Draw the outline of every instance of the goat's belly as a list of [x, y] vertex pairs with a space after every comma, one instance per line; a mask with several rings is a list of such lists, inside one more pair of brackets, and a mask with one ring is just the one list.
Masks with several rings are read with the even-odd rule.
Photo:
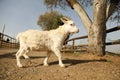
[[49, 48], [44, 45], [30, 45], [29, 48], [31, 50], [38, 51], [42, 51], [49, 50], [47, 49]]
[[34, 51], [43, 51], [50, 50], [46, 47], [31, 47], [30, 49]]

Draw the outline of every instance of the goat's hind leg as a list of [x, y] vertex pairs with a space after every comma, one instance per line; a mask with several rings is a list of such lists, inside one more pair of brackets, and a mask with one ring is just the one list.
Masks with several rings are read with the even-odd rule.
[[25, 50], [23, 49], [19, 49], [17, 53], [16, 54], [17, 66], [19, 67], [23, 67], [20, 61], [20, 57], [24, 54]]
[[50, 50], [49, 52], [48, 50], [46, 58], [44, 60], [44, 66], [48, 66], [48, 60], [51, 54]]
[[29, 50], [25, 50], [27, 51], [23, 54], [23, 56], [25, 59], [29, 59], [29, 56], [26, 54], [30, 51]]

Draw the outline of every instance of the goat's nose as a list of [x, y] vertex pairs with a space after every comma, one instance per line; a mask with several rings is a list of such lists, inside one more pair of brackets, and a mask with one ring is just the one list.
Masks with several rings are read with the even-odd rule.
[[77, 34], [79, 31], [79, 29], [77, 29]]

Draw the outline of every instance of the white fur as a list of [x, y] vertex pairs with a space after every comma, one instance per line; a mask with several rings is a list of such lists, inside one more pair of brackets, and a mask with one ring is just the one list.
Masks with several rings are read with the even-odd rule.
[[[22, 65], [20, 61], [20, 57], [23, 56], [25, 57], [23, 58], [30, 58], [25, 54], [31, 50], [37, 50], [43, 48], [41, 47], [45, 47], [50, 51], [54, 52], [58, 58], [59, 62], [59, 65], [62, 67], [64, 67], [64, 64], [62, 63], [60, 51], [64, 41], [69, 34], [71, 33], [75, 33], [79, 32], [79, 30], [74, 24], [72, 20], [69, 20], [63, 19], [61, 20], [65, 23], [63, 24], [65, 25], [59, 26], [59, 28], [53, 30], [47, 31], [32, 30], [28, 30], [24, 32], [19, 33], [16, 38], [20, 43], [20, 47], [17, 53], [16, 52], [17, 66], [22, 67]], [[47, 53], [47, 56], [44, 61], [44, 65], [47, 66], [48, 66], [48, 63], [47, 62], [50, 55], [50, 53]]]

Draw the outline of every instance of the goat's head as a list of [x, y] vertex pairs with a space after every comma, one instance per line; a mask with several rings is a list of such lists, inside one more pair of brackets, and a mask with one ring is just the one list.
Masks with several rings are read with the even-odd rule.
[[78, 33], [79, 31], [79, 30], [75, 25], [75, 24], [71, 19], [66, 17], [62, 17], [61, 19], [60, 17], [61, 21], [65, 24], [63, 25], [65, 30], [70, 33]]

